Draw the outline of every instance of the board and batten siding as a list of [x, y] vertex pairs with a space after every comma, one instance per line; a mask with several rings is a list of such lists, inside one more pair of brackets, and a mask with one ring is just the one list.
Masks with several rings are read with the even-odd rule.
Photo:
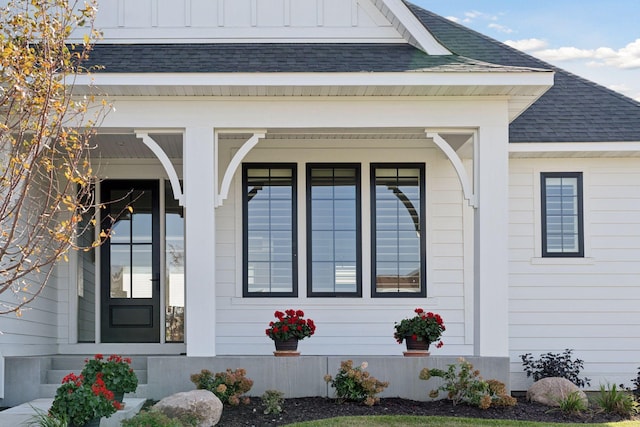
[[[546, 352], [560, 353], [565, 349], [574, 349], [574, 357], [585, 360], [582, 375], [591, 379], [591, 389], [607, 383], [631, 385], [631, 380], [635, 378], [640, 360], [640, 160], [635, 158], [564, 159], [511, 159], [510, 164], [509, 328], [510, 332], [511, 384], [513, 390], [525, 390], [533, 381], [523, 373], [520, 354], [532, 353], [535, 358]], [[556, 259], [541, 258], [540, 172], [583, 172], [585, 258]]]
[[101, 3], [95, 24], [104, 34], [101, 42], [145, 41], [151, 43], [161, 43], [187, 41], [236, 41], [249, 42], [253, 40], [276, 41], [289, 40], [293, 42], [334, 40], [340, 37], [356, 42], [381, 41], [405, 42], [403, 38], [376, 5], [369, 0], [152, 0], [112, 0]]
[[[472, 277], [465, 277], [465, 244], [463, 228], [465, 208], [458, 179], [450, 163], [439, 150], [425, 141], [279, 141], [267, 140], [252, 150], [244, 160], [248, 162], [294, 162], [298, 164], [298, 298], [242, 298], [242, 229], [241, 170], [236, 172], [229, 197], [216, 211], [217, 238], [216, 257], [216, 293], [217, 355], [245, 354], [250, 355], [271, 354], [274, 344], [264, 333], [276, 310], [301, 309], [316, 322], [317, 330], [314, 336], [301, 342], [299, 348], [305, 354], [332, 355], [400, 355], [404, 349], [393, 339], [394, 323], [412, 315], [416, 307], [440, 313], [444, 318], [447, 329], [443, 338], [445, 346], [432, 352], [439, 354], [472, 354], [472, 335], [468, 328], [472, 313], [465, 311], [465, 302], [472, 298]], [[370, 204], [369, 165], [374, 162], [425, 162], [427, 209], [427, 298], [371, 298], [370, 239]], [[363, 297], [359, 298], [306, 298], [305, 163], [326, 163], [345, 162], [361, 164], [362, 202]], [[238, 144], [220, 148], [222, 162], [229, 160], [237, 148]]]

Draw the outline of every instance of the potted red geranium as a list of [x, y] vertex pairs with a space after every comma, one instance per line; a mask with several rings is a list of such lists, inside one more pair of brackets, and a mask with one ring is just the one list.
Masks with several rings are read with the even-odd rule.
[[[297, 355], [297, 349], [298, 341], [311, 336], [315, 333], [316, 327], [312, 319], [304, 319], [304, 312], [300, 310], [289, 309], [284, 311], [276, 311], [274, 314], [278, 321], [271, 321], [268, 328], [265, 331], [266, 335], [274, 341], [276, 348], [276, 355]], [[291, 352], [291, 354], [283, 354], [277, 352]]]
[[431, 312], [426, 312], [421, 308], [417, 308], [413, 311], [417, 314], [415, 316], [395, 323], [395, 328], [394, 337], [399, 344], [406, 340], [408, 351], [417, 350], [425, 352], [429, 349], [430, 344], [437, 342], [436, 347], [438, 348], [442, 347], [443, 343], [440, 339], [442, 334], [446, 329], [442, 318], [439, 314]]

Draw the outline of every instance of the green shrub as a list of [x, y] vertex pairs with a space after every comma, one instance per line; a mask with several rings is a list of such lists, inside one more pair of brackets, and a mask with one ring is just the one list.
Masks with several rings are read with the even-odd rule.
[[584, 362], [580, 359], [572, 360], [572, 350], [566, 349], [562, 354], [548, 353], [541, 355], [539, 359], [534, 359], [530, 352], [520, 356], [527, 377], [533, 377], [535, 382], [543, 378], [554, 377], [559, 377], [567, 379], [579, 387], [590, 386], [590, 378], [579, 378], [580, 373], [584, 366]]
[[365, 370], [367, 366], [367, 362], [363, 362], [360, 366], [354, 368], [352, 360], [341, 361], [341, 366], [334, 380], [329, 374], [324, 377], [324, 380], [336, 389], [336, 394], [339, 399], [361, 402], [368, 406], [372, 406], [380, 401], [376, 395], [381, 392], [388, 386], [388, 382], [382, 382], [378, 380]]
[[447, 397], [455, 405], [460, 403], [464, 403], [484, 409], [494, 406], [513, 406], [517, 403], [515, 399], [507, 394], [505, 385], [499, 381], [495, 380], [483, 380], [478, 370], [474, 370], [473, 365], [461, 357], [459, 360], [460, 365], [453, 364], [449, 365], [446, 371], [438, 369], [431, 369], [425, 368], [421, 370], [419, 378], [423, 380], [428, 380], [435, 376], [444, 379], [443, 385], [429, 392], [429, 397], [436, 399], [441, 391], [447, 392]]
[[566, 397], [558, 401], [559, 408], [562, 412], [570, 414], [577, 414], [586, 411], [588, 408], [588, 404], [584, 400], [580, 392], [574, 391], [566, 396]]
[[640, 411], [640, 404], [635, 400], [633, 395], [623, 390], [618, 389], [615, 384], [609, 386], [600, 385], [599, 393], [594, 402], [604, 411], [610, 413], [615, 413], [627, 417], [636, 414]]
[[132, 418], [122, 421], [122, 427], [182, 427], [190, 426], [193, 424], [183, 424], [179, 419], [173, 419], [158, 411], [152, 410], [148, 411], [143, 411], [137, 414]]
[[246, 370], [241, 368], [236, 370], [227, 369], [225, 372], [219, 372], [214, 375], [210, 370], [203, 370], [198, 374], [193, 374], [190, 378], [197, 388], [211, 391], [220, 399], [223, 404], [229, 404], [235, 406], [241, 403], [249, 404], [249, 398], [243, 395], [249, 391], [253, 385], [253, 381], [246, 377]]
[[262, 397], [261, 396], [263, 406], [265, 406], [264, 414], [279, 414], [283, 411], [282, 407], [284, 402], [284, 393], [277, 390], [266, 390]]

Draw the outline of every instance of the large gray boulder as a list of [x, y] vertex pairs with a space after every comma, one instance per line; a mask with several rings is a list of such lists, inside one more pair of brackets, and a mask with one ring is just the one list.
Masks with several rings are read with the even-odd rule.
[[540, 403], [549, 406], [559, 406], [559, 402], [572, 393], [577, 392], [583, 402], [588, 406], [588, 400], [586, 394], [570, 381], [564, 378], [554, 377], [549, 378], [544, 378], [534, 383], [527, 392], [527, 399], [531, 401]]
[[190, 419], [198, 419], [197, 427], [210, 427], [216, 425], [222, 416], [223, 404], [215, 394], [207, 390], [194, 390], [192, 391], [177, 393], [161, 400], [152, 408], [161, 412], [171, 418], [178, 418], [186, 416]]

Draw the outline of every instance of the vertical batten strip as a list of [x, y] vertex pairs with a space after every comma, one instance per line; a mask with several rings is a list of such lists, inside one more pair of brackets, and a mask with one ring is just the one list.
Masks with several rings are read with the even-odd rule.
[[358, 0], [352, 0], [351, 17], [351, 24], [353, 27], [357, 27], [359, 22], [358, 11]]
[[118, 20], [118, 26], [120, 27], [124, 27], [125, 25], [125, 11], [124, 0], [119, 0], [118, 3], [118, 14], [117, 12]]
[[192, 11], [192, 5], [191, 0], [184, 0], [185, 19], [184, 23], [186, 27], [190, 27], [191, 26], [191, 22], [192, 16], [191, 17]]
[[288, 26], [287, 27], [291, 25], [291, 5], [290, 0], [284, 0], [283, 6], [284, 20], [284, 26]]
[[324, 25], [324, 0], [317, 0], [317, 26], [321, 26], [320, 27]]
[[251, 6], [250, 4], [251, 14], [251, 26], [256, 27], [257, 25], [257, 0], [251, 0]]
[[157, 27], [158, 25], [158, 0], [152, 0], [151, 5], [151, 26], [153, 27]]
[[217, 0], [218, 2], [218, 25], [219, 27], [223, 27], [225, 22], [224, 17], [224, 0]]

